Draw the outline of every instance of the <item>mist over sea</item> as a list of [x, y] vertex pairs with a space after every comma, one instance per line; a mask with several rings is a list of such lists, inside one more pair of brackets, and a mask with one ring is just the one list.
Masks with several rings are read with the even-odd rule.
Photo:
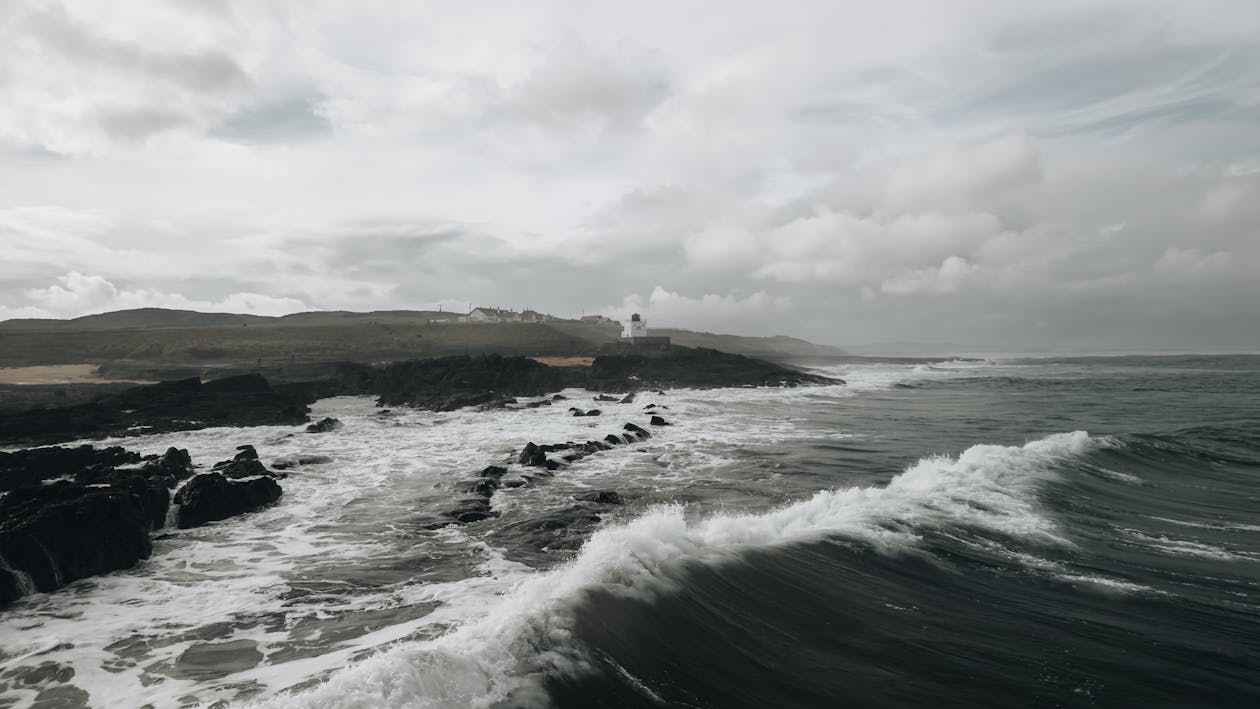
[[[322, 435], [293, 435], [294, 427], [225, 428], [103, 441], [147, 454], [185, 446], [200, 464], [230, 458], [237, 445], [254, 444], [264, 462], [302, 453], [329, 459], [291, 470], [278, 506], [196, 529], [161, 531], [152, 557], [135, 568], [22, 599], [0, 613], [0, 707], [260, 706], [265, 707], [977, 707], [1253, 707], [1260, 700], [1260, 356], [1170, 356], [846, 364], [817, 368], [847, 385], [777, 389], [674, 390], [623, 404], [600, 402], [600, 417], [571, 417], [564, 406], [443, 413], [398, 409], [383, 415], [370, 398], [323, 399], [312, 415], [336, 417], [345, 427]], [[504, 464], [526, 444], [602, 438], [630, 421], [646, 426], [649, 412], [669, 421], [648, 440], [591, 455], [552, 475], [493, 493], [496, 518], [431, 531], [424, 522], [456, 500], [483, 466]], [[572, 404], [589, 408], [594, 393], [567, 389]], [[576, 498], [597, 490], [617, 493], [600, 501]]]

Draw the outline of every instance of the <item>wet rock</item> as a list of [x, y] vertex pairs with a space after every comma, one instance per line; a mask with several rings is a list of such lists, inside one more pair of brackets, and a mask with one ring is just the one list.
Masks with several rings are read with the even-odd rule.
[[448, 410], [502, 400], [506, 397], [543, 395], [547, 392], [565, 388], [568, 375], [562, 368], [553, 368], [524, 357], [507, 357], [491, 354], [470, 356], [462, 355], [392, 363], [383, 367], [359, 367], [354, 370], [356, 388], [378, 394], [382, 405], [391, 406], [401, 404], [437, 410]]
[[337, 430], [345, 426], [337, 419], [326, 417], [315, 423], [308, 425], [305, 429], [307, 433], [324, 433]]
[[547, 465], [547, 460], [545, 452], [538, 446], [530, 441], [519, 454], [517, 462], [522, 465], [533, 467], [541, 467]]
[[598, 409], [594, 409], [587, 411], [584, 415], [588, 417], [597, 416], [602, 415], [602, 411]]
[[652, 415], [649, 422], [653, 426], [667, 426], [671, 425], [661, 417], [656, 415]]
[[621, 399], [619, 403], [625, 404], [629, 404], [634, 402], [636, 397], [635, 393], [631, 392]]
[[194, 470], [189, 452], [185, 449], [178, 449], [170, 446], [162, 456], [152, 458], [145, 463], [143, 468], [151, 474], [169, 476], [176, 481], [186, 480], [192, 476]]
[[287, 470], [296, 467], [327, 463], [333, 460], [330, 456], [314, 454], [296, 454], [272, 460], [271, 467], [276, 470]]
[[21, 450], [8, 453], [0, 452], [0, 492], [38, 484], [42, 481], [75, 476], [88, 469], [110, 470], [117, 466], [137, 463], [141, 461], [140, 455], [117, 446], [97, 449], [87, 444], [73, 448], [55, 447]]
[[657, 404], [654, 403], [650, 403], [643, 407], [644, 410], [649, 410], [657, 408]]
[[159, 510], [148, 499], [151, 483], [138, 471], [113, 483], [86, 485], [68, 481], [10, 491], [0, 499], [0, 601], [0, 606], [28, 593], [53, 591], [71, 582], [95, 575], [128, 568], [150, 555], [152, 548], [150, 534]]
[[281, 497], [282, 489], [271, 477], [260, 477], [247, 480], [231, 481], [219, 472], [196, 475], [179, 489], [174, 500], [179, 505], [178, 524], [180, 528], [196, 527], [209, 522], [226, 519], [240, 514], [257, 510], [273, 503]]
[[618, 397], [602, 394], [595, 396], [594, 400], [601, 402], [615, 402], [619, 401]]
[[465, 524], [497, 516], [491, 510], [490, 502], [484, 498], [479, 496], [465, 499], [457, 502], [455, 507], [443, 514], [448, 517], [454, 519], [456, 523]]
[[131, 388], [84, 404], [0, 415], [0, 441], [44, 444], [89, 437], [133, 435], [138, 432], [157, 433], [222, 426], [291, 425], [307, 422], [308, 393], [275, 389], [260, 375], [248, 374], [202, 383], [198, 377]]
[[557, 393], [552, 396], [551, 399], [553, 401], [561, 401], [566, 400], [569, 398], [561, 394]]
[[626, 431], [631, 435], [633, 435], [635, 439], [640, 440], [650, 438], [651, 434], [646, 430], [639, 426], [633, 423], [625, 423], [622, 429]]
[[623, 440], [618, 436], [613, 434], [609, 434], [605, 437], [604, 441], [613, 446], [622, 444]]
[[466, 482], [464, 485], [464, 491], [484, 497], [489, 498], [500, 486], [499, 480], [493, 478], [481, 478]]
[[593, 502], [603, 504], [621, 505], [625, 503], [625, 499], [617, 492], [609, 490], [600, 490], [580, 494], [574, 496], [574, 500]]
[[544, 406], [551, 406], [553, 401], [546, 399], [541, 400], [529, 402], [525, 404], [525, 408], [530, 409], [538, 408]]
[[237, 479], [262, 475], [270, 475], [271, 473], [259, 459], [256, 449], [251, 445], [244, 445], [237, 448], [238, 453], [230, 461], [221, 461], [214, 464], [212, 470], [219, 473], [228, 478]]
[[488, 466], [481, 471], [482, 477], [497, 479], [501, 478], [508, 472], [506, 467], [495, 466]]
[[586, 412], [584, 410], [572, 407], [568, 410], [572, 413], [572, 416], [577, 417], [581, 417], [586, 415]]

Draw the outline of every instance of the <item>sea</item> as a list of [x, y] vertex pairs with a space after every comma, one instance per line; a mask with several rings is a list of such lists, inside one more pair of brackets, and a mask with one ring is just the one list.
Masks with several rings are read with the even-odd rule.
[[[189, 530], [160, 530], [152, 557], [131, 569], [23, 599], [0, 612], [0, 707], [633, 707], [1260, 707], [1260, 356], [1118, 356], [919, 362], [843, 361], [813, 368], [847, 383], [790, 389], [738, 388], [640, 393], [633, 403], [594, 403], [592, 392], [569, 390], [551, 407], [443, 412], [377, 408], [369, 397], [318, 401], [313, 415], [343, 421], [339, 431], [309, 435], [294, 427], [228, 428], [100, 441], [152, 454], [180, 446], [206, 467], [251, 443], [266, 463], [298, 455], [325, 459], [290, 469], [280, 503], [263, 511]], [[601, 439], [629, 422], [651, 429], [651, 439], [588, 456], [546, 476], [510, 463], [525, 444]], [[486, 465], [509, 465], [505, 486], [491, 497], [496, 518], [429, 530]], [[599, 417], [572, 417], [566, 405], [602, 409]], [[577, 499], [590, 492], [616, 492], [594, 501]], [[647, 426], [653, 412], [672, 425]]]

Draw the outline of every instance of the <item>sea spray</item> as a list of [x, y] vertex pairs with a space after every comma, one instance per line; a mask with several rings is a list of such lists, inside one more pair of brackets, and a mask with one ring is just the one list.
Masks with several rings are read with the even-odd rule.
[[571, 638], [575, 608], [587, 592], [596, 590], [645, 600], [678, 588], [682, 563], [720, 563], [750, 548], [808, 541], [830, 535], [849, 536], [890, 551], [914, 545], [920, 528], [963, 524], [1043, 543], [1066, 544], [1051, 521], [1037, 514], [1032, 492], [1049, 476], [1054, 462], [1088, 450], [1094, 441], [1084, 431], [1053, 435], [1019, 447], [976, 445], [954, 458], [941, 456], [922, 460], [882, 487], [859, 487], [819, 492], [811, 498], [763, 514], [717, 515], [691, 522], [683, 505], [661, 505], [628, 523], [597, 530], [571, 564], [529, 576], [480, 617], [435, 640], [401, 646], [344, 671], [312, 691], [273, 698], [261, 707], [390, 708], [489, 707], [506, 700], [523, 707], [540, 699], [543, 676], [580, 673], [590, 663]]

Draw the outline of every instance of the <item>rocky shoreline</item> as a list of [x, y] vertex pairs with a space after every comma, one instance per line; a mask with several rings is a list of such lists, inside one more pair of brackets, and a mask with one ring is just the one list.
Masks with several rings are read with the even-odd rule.
[[[84, 404], [0, 416], [0, 444], [44, 445], [80, 439], [163, 433], [219, 426], [307, 425], [310, 403], [332, 395], [375, 395], [380, 406], [407, 406], [443, 411], [466, 407], [551, 406], [565, 399], [555, 391], [576, 386], [601, 393], [595, 401], [631, 403], [638, 392], [677, 387], [796, 386], [839, 382], [770, 363], [715, 351], [676, 348], [662, 355], [614, 354], [597, 357], [591, 367], [551, 367], [525, 357], [461, 356], [393, 363], [380, 366], [343, 364], [330, 376], [319, 381], [274, 385], [256, 373], [233, 376], [209, 382], [187, 379], [131, 388]], [[118, 446], [103, 448], [81, 445], [0, 452], [0, 607], [30, 593], [52, 591], [86, 577], [129, 568], [151, 555], [153, 534], [161, 529], [194, 527], [264, 508], [282, 497], [280, 470], [303, 462], [278, 460], [268, 469], [252, 446], [241, 446], [233, 459], [215, 463], [209, 471], [198, 471], [186, 450], [171, 448], [164, 454], [144, 457]], [[527, 445], [510, 460], [488, 466], [462, 486], [450, 509], [423, 525], [431, 529], [496, 517], [490, 502], [497, 489], [535, 484], [585, 457], [648, 440], [650, 432], [629, 421], [603, 439]], [[576, 520], [599, 521], [586, 508], [624, 502], [616, 491], [600, 490], [577, 502]], [[327, 433], [341, 428], [340, 421], [325, 419], [305, 426], [307, 434]], [[654, 403], [641, 408], [649, 426], [669, 426]], [[548, 540], [573, 522], [569, 520], [536, 531]], [[601, 410], [571, 408], [573, 416], [600, 416]], [[516, 397], [545, 397], [522, 403]]]
[[670, 388], [777, 387], [840, 383], [835, 380], [764, 361], [713, 350], [673, 347], [666, 351], [643, 354], [621, 352], [597, 356], [590, 367], [550, 367], [529, 358], [494, 355], [455, 356], [372, 365], [345, 363], [332, 367], [323, 378], [311, 381], [274, 384], [258, 374], [242, 374], [204, 382], [191, 378], [132, 388], [77, 405], [0, 414], [0, 445], [46, 445], [76, 440], [172, 432], [223, 426], [294, 425], [309, 423], [309, 405], [318, 399], [340, 395], [375, 395], [382, 406], [408, 406], [446, 412], [464, 407], [501, 405], [520, 396], [538, 396], [572, 387], [601, 392], [635, 392]]

